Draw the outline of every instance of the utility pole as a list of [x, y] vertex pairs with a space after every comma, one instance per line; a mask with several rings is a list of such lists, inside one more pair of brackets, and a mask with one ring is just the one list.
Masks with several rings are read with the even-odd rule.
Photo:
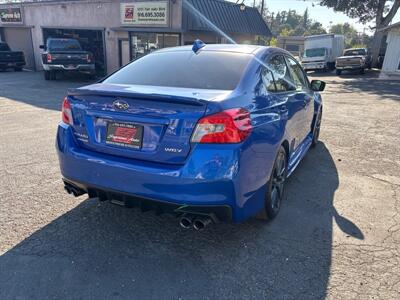
[[265, 0], [262, 0], [261, 3], [261, 15], [263, 18], [264, 14], [264, 8]]

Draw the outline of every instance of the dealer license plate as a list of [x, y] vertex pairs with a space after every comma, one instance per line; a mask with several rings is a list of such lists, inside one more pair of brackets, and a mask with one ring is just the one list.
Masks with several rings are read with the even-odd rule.
[[107, 126], [106, 139], [106, 144], [119, 146], [136, 149], [140, 149], [142, 145], [143, 133], [143, 126], [135, 124], [128, 123], [114, 122], [108, 122]]

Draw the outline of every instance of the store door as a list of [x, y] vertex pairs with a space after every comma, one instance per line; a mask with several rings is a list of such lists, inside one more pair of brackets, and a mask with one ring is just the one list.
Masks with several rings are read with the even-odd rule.
[[140, 33], [130, 32], [131, 48], [131, 59], [135, 60], [156, 50], [162, 48], [180, 46], [180, 34], [151, 33]]
[[124, 40], [120, 39], [122, 40], [119, 40], [119, 67], [121, 67], [127, 65], [130, 61], [129, 45], [129, 41], [128, 39]]

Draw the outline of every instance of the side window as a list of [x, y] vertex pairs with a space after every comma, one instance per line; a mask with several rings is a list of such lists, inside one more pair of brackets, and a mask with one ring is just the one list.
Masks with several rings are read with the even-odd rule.
[[266, 93], [267, 92], [276, 92], [276, 89], [274, 79], [271, 72], [265, 67], [263, 67], [261, 73], [262, 86], [260, 92], [263, 92], [265, 95]]
[[268, 61], [267, 66], [270, 70], [272, 73], [273, 77], [275, 80], [276, 91], [279, 92], [293, 91], [297, 89], [290, 75], [290, 72], [285, 61], [285, 58], [281, 55], [277, 55], [275, 56], [274, 56]]
[[308, 89], [308, 82], [305, 76], [303, 71], [298, 63], [293, 59], [289, 57], [287, 57], [287, 59], [291, 75], [296, 86], [296, 90], [301, 90]]

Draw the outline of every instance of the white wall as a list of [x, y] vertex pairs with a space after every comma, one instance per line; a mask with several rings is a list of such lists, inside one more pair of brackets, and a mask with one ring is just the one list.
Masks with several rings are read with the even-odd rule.
[[400, 63], [400, 28], [395, 28], [391, 30], [390, 31], [387, 38], [387, 48], [383, 65], [382, 69], [385, 73], [400, 72], [398, 68]]

